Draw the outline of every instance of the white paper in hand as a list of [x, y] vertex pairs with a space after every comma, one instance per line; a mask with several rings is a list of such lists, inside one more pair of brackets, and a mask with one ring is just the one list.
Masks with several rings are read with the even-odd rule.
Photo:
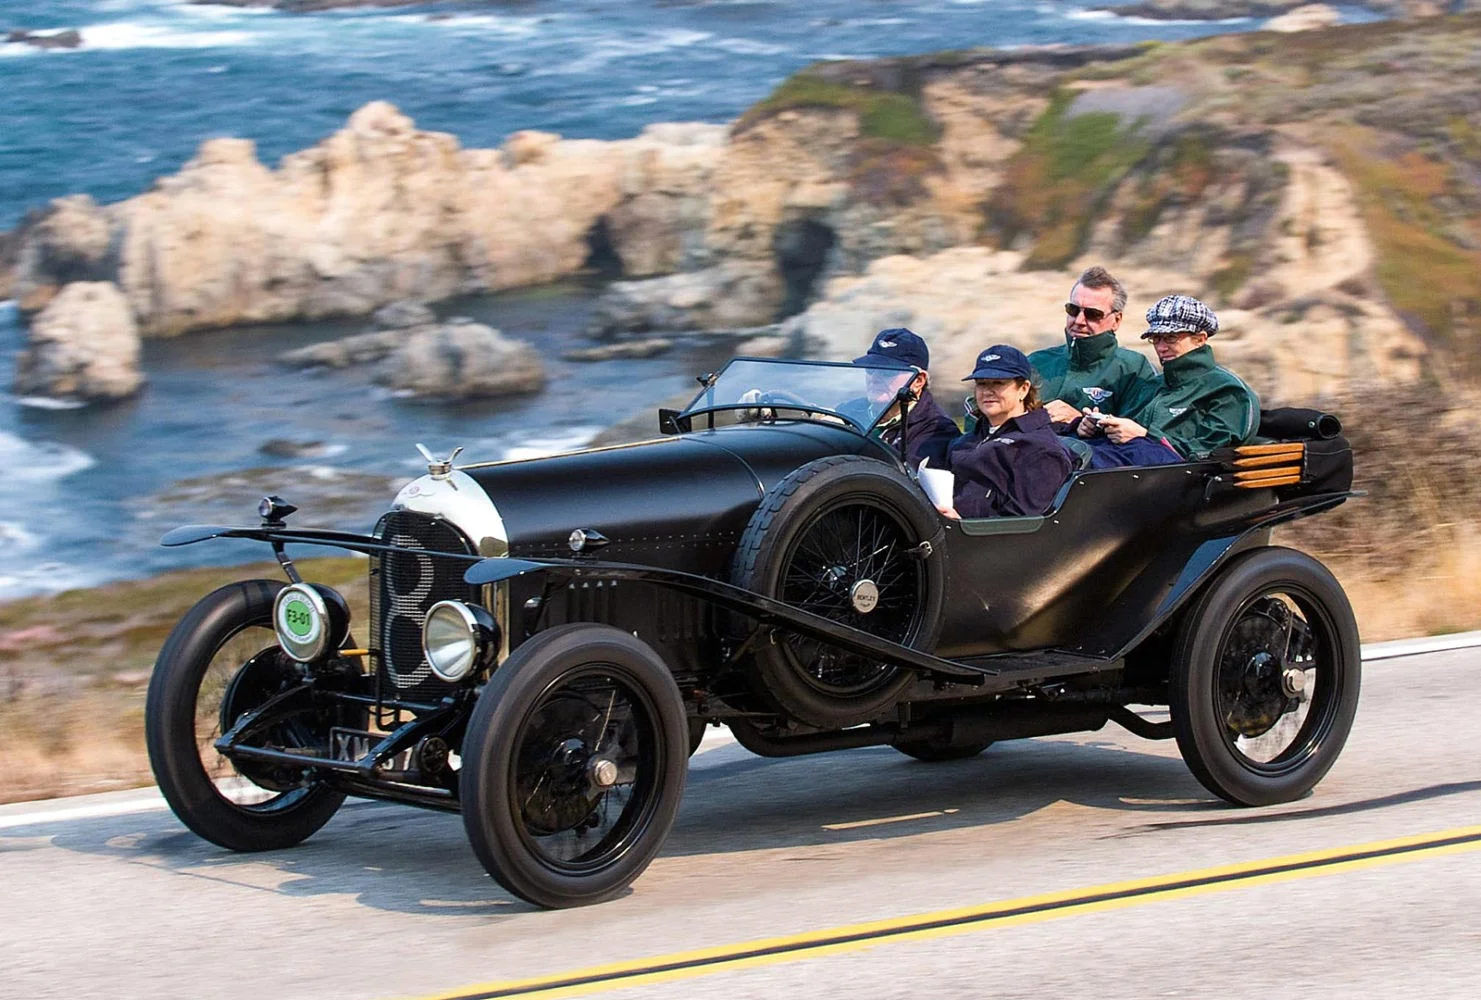
[[954, 476], [950, 471], [937, 469], [928, 467], [928, 459], [923, 459], [918, 469], [918, 479], [925, 493], [938, 508], [952, 507], [954, 498]]

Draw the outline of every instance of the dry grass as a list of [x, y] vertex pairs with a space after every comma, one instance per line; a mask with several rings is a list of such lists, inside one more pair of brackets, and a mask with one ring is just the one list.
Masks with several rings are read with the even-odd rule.
[[1473, 393], [1445, 392], [1434, 386], [1354, 388], [1328, 407], [1342, 416], [1355, 451], [1355, 487], [1370, 494], [1334, 511], [1281, 529], [1278, 540], [1313, 552], [1335, 571], [1352, 599], [1365, 641], [1481, 628], [1481, 579], [1474, 570], [1481, 556], [1481, 471], [1474, 459], [1481, 450], [1481, 432], [1472, 415], [1481, 402]]
[[[0, 803], [146, 785], [151, 779], [143, 742], [143, 705], [154, 658], [173, 625], [200, 597], [229, 582], [253, 578], [283, 579], [275, 562], [258, 565], [191, 570], [0, 605], [0, 759], [7, 763], [0, 775]], [[366, 562], [359, 558], [306, 560], [298, 564], [305, 578], [335, 587], [351, 601], [353, 622], [367, 620]]]

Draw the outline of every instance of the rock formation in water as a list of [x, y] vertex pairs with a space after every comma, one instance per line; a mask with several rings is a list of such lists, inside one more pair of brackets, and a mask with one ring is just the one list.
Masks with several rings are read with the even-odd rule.
[[12, 388], [15, 395], [43, 395], [89, 401], [105, 401], [123, 398], [137, 392], [144, 380], [139, 370], [140, 336], [127, 300], [113, 284], [104, 282], [72, 282], [32, 320], [28, 345], [17, 358]]
[[451, 135], [416, 130], [410, 120], [383, 102], [357, 110], [345, 128], [316, 147], [287, 156], [275, 171], [258, 162], [251, 141], [210, 139], [178, 174], [160, 179], [149, 193], [100, 208], [85, 196], [60, 199], [25, 229], [17, 255], [12, 289], [24, 312], [38, 311], [70, 280], [108, 279], [123, 289], [147, 337], [239, 324], [367, 314], [383, 304], [411, 297], [426, 300], [548, 282], [579, 271], [597, 248], [629, 275], [668, 273], [692, 264], [705, 218], [710, 168], [723, 148], [724, 126], [660, 124], [635, 139], [616, 142], [566, 141], [545, 133], [517, 132], [501, 149], [463, 150]]
[[378, 311], [373, 326], [387, 327], [287, 352], [279, 360], [291, 366], [339, 368], [369, 366], [371, 379], [407, 396], [439, 401], [525, 394], [539, 391], [547, 381], [543, 363], [532, 346], [465, 317], [453, 317], [443, 323], [406, 321], [421, 318], [407, 307], [394, 312]]

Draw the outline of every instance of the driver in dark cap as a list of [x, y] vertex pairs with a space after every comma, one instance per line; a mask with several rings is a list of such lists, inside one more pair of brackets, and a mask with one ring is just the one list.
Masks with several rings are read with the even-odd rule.
[[854, 359], [853, 364], [872, 367], [867, 374], [867, 395], [876, 407], [895, 400], [901, 388], [908, 386], [915, 399], [908, 407], [902, 428], [900, 403], [893, 402], [877, 425], [875, 434], [888, 446], [897, 449], [903, 432], [908, 465], [915, 469], [924, 458], [934, 468], [946, 468], [946, 449], [961, 431], [935, 402], [928, 388], [929, 351], [924, 339], [906, 328], [892, 328], [878, 332], [866, 354]]
[[974, 430], [957, 438], [950, 446], [948, 461], [955, 478], [954, 506], [940, 509], [948, 517], [971, 518], [1044, 514], [1073, 470], [1069, 454], [1051, 427], [1051, 417], [1038, 396], [1029, 359], [1017, 348], [997, 344], [980, 353], [973, 372], [964, 380], [974, 382], [974, 404], [980, 415]]

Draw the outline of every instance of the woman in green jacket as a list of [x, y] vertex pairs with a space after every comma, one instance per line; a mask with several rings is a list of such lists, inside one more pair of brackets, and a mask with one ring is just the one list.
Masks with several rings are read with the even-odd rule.
[[1093, 445], [1092, 468], [1161, 464], [1202, 459], [1216, 448], [1246, 443], [1254, 437], [1259, 421], [1259, 402], [1256, 393], [1234, 374], [1216, 364], [1207, 340], [1220, 329], [1215, 313], [1200, 301], [1184, 294], [1161, 298], [1147, 313], [1149, 327], [1142, 337], [1152, 341], [1163, 369], [1160, 389], [1131, 417], [1099, 416], [1093, 412], [1080, 421], [1076, 432]]

